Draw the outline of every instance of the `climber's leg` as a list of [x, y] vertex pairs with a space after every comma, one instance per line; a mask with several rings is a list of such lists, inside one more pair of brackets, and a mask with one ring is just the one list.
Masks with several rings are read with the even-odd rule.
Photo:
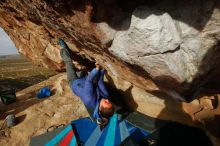
[[62, 39], [59, 39], [59, 44], [61, 45], [62, 49], [60, 50], [60, 54], [66, 66], [67, 78], [69, 84], [71, 85], [74, 80], [75, 80], [79, 78], [77, 77], [74, 65], [73, 66], [71, 55], [68, 47]]

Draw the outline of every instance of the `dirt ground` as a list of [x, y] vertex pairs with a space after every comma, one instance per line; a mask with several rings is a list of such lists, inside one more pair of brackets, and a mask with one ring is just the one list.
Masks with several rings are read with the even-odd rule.
[[[3, 130], [0, 131], [0, 146], [24, 146], [29, 145], [30, 139], [31, 137], [39, 135], [46, 132], [49, 127], [55, 125], [59, 125], [63, 124], [68, 125], [71, 121], [79, 118], [88, 116], [84, 106], [81, 102], [78, 97], [74, 96], [69, 87], [65, 79], [66, 75], [62, 74], [55, 75], [57, 76], [52, 77], [48, 80], [35, 85], [29, 87], [16, 93], [18, 98], [17, 101], [10, 105], [4, 105], [0, 102], [0, 109], [1, 113], [0, 120], [0, 125], [2, 125], [6, 116], [13, 113], [16, 117], [17, 125], [9, 129], [4, 126]], [[44, 99], [37, 99], [36, 94], [40, 88], [45, 87], [43, 86], [48, 86], [52, 90], [53, 94], [52, 96]]]
[[[9, 105], [5, 105], [0, 102], [0, 146], [22, 146], [29, 145], [30, 139], [32, 137], [46, 132], [47, 128], [53, 125], [68, 124], [73, 120], [83, 116], [84, 118], [87, 114], [83, 105], [79, 99], [79, 98], [74, 96], [70, 90], [65, 78], [67, 76], [64, 74], [60, 74], [56, 75], [57, 72], [47, 69], [41, 67], [33, 64], [24, 58], [19, 56], [6, 59], [0, 59], [0, 91], [8, 89], [15, 89], [17, 98], [16, 102]], [[38, 99], [36, 95], [40, 88], [44, 87], [47, 86], [51, 89], [53, 94], [51, 97], [44, 99]], [[10, 114], [15, 114], [16, 118], [17, 125], [9, 129], [3, 124], [6, 116]]]

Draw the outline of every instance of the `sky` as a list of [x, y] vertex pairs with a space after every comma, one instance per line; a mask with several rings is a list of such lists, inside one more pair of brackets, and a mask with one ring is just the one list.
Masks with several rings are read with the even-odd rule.
[[2, 28], [0, 26], [0, 55], [5, 55], [18, 54], [18, 52], [13, 42], [12, 41]]

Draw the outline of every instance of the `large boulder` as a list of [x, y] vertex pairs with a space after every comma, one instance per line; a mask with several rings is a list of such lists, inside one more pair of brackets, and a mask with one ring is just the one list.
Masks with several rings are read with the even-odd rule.
[[[216, 72], [219, 60], [219, 27], [220, 23], [219, 2], [216, 0], [207, 1], [203, 0], [186, 1], [163, 0], [159, 1], [116, 1], [106, 0], [101, 2], [91, 1], [65, 1], [61, 0], [57, 1], [34, 1], [8, 0], [0, 2], [0, 25], [9, 35], [14, 42], [20, 53], [31, 59], [34, 63], [58, 70], [64, 70], [64, 65], [59, 55], [59, 46], [56, 41], [59, 37], [64, 38], [74, 53], [78, 53], [78, 60], [83, 59], [79, 56], [86, 56], [86, 58], [94, 58], [115, 75], [129, 81], [135, 85], [149, 91], [160, 89], [180, 100], [190, 100], [196, 97], [197, 91], [209, 80], [210, 72]], [[77, 61], [77, 56], [73, 58]]]
[[[106, 70], [111, 80], [118, 79], [118, 82], [112, 81], [116, 84], [123, 84], [122, 81], [128, 84], [123, 92], [127, 91], [131, 92], [132, 98], [127, 98], [126, 101], [132, 107], [132, 101], [136, 100], [135, 109], [147, 114], [151, 114], [158, 117], [181, 121], [181, 119], [177, 117], [179, 112], [186, 111], [191, 111], [193, 120], [198, 121], [194, 116], [202, 109], [206, 109], [207, 113], [212, 113], [215, 121], [218, 111], [214, 108], [206, 105], [213, 104], [219, 98], [212, 99], [214, 94], [219, 93], [220, 53], [220, 1], [218, 0], [145, 0], [119, 0], [88, 1], [84, 0], [79, 1], [73, 0], [0, 0], [0, 26], [6, 31], [17, 47], [19, 52], [27, 57], [35, 63], [61, 71], [66, 69], [59, 54], [60, 48], [57, 42], [58, 38], [62, 38], [65, 40], [72, 51], [75, 64], [84, 64], [91, 68], [95, 58]], [[173, 98], [183, 101], [188, 101], [203, 96], [207, 91], [211, 94], [208, 100], [204, 100], [205, 105], [201, 105], [199, 98], [188, 104], [176, 102]], [[167, 111], [174, 112], [171, 117]], [[211, 114], [205, 114], [204, 119]], [[150, 109], [154, 109], [154, 112], [149, 112]], [[130, 91], [130, 86], [134, 87]], [[198, 117], [204, 115], [200, 113]], [[121, 100], [120, 96], [117, 100]]]
[[[191, 92], [195, 92], [195, 86], [199, 86], [209, 75], [210, 71], [218, 66], [219, 60], [219, 38], [215, 36], [219, 35], [219, 30], [204, 24], [203, 29], [209, 31], [202, 31], [195, 28], [205, 22], [209, 24], [215, 23], [217, 28], [220, 24], [220, 19], [216, 24], [216, 19], [205, 20], [210, 11], [213, 9], [213, 2], [207, 1], [200, 5], [195, 3], [185, 11], [187, 5], [177, 5], [174, 15], [180, 13], [179, 19], [172, 18], [172, 14], [154, 8], [144, 7], [137, 7], [132, 14], [130, 28], [125, 31], [120, 31], [116, 33], [114, 38], [113, 43], [109, 49], [110, 52], [122, 60], [131, 64], [136, 65], [145, 70], [156, 83], [160, 83], [166, 88], [174, 89], [183, 95], [188, 95], [192, 96]], [[220, 18], [219, 10], [215, 10], [215, 15]], [[189, 24], [184, 23], [182, 19], [185, 19], [188, 18]], [[197, 80], [202, 78], [203, 76], [204, 80]], [[205, 15], [199, 15], [200, 12]], [[201, 20], [201, 24], [197, 22]], [[184, 97], [187, 99], [191, 97]]]

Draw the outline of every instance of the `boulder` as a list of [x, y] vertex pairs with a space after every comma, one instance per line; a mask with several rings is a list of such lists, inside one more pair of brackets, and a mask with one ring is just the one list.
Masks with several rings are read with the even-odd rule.
[[[209, 99], [202, 102], [205, 106], [210, 104], [214, 95], [219, 93], [220, 53], [220, 4], [219, 0], [153, 0], [126, 0], [116, 1], [112, 0], [94, 1], [80, 0], [82, 1], [71, 0], [67, 1], [63, 0], [2, 0], [0, 3], [0, 25], [8, 34], [15, 44], [19, 52], [31, 60], [33, 63], [38, 64], [61, 71], [65, 70], [64, 64], [60, 56], [60, 47], [57, 42], [58, 38], [63, 38], [66, 42], [72, 51], [74, 64], [84, 65], [91, 69], [94, 65], [94, 60], [100, 63], [107, 71], [110, 77], [108, 82], [115, 82], [116, 88], [118, 84], [125, 84], [126, 88], [122, 89], [123, 92], [128, 90], [134, 98], [127, 98], [127, 105], [146, 114], [185, 123], [198, 122], [200, 118], [208, 117], [209, 112], [213, 113], [214, 120], [220, 112], [207, 109], [204, 113], [196, 114], [203, 108], [200, 104], [200, 98], [206, 95]], [[187, 111], [191, 111], [183, 120], [178, 117], [179, 113]], [[186, 101], [191, 103], [182, 103], [177, 101]], [[192, 117], [188, 122], [188, 116]], [[118, 82], [114, 81], [116, 77]], [[60, 117], [59, 113], [56, 117]], [[149, 112], [151, 108], [153, 111]]]
[[[146, 7], [137, 7], [132, 14], [131, 23], [129, 29], [125, 31], [120, 31], [116, 33], [112, 44], [109, 50], [113, 55], [130, 64], [136, 65], [145, 70], [156, 83], [162, 84], [163, 87], [173, 89], [184, 95], [189, 95], [186, 93], [191, 93], [190, 88], [195, 88], [191, 86], [199, 86], [203, 82], [195, 80], [202, 77], [206, 78], [212, 69], [218, 64], [219, 56], [217, 47], [219, 47], [219, 40], [214, 37], [210, 37], [210, 34], [200, 31], [192, 26], [199, 22], [193, 22], [190, 25], [186, 24], [179, 20], [175, 20], [169, 13]], [[198, 11], [202, 9], [206, 12], [211, 11], [213, 3], [208, 1], [204, 7], [199, 5], [192, 12], [191, 7], [188, 13], [184, 13], [186, 17], [195, 11]], [[204, 64], [210, 64], [209, 66], [203, 67]], [[186, 96], [185, 99], [190, 98]], [[176, 11], [181, 11], [182, 9], [178, 10]], [[208, 26], [206, 26], [208, 30]], [[214, 34], [216, 34], [215, 30]]]
[[[150, 91], [160, 89], [177, 99], [184, 101], [190, 101], [197, 97], [197, 91], [209, 80], [209, 76], [213, 75], [212, 72], [216, 72], [216, 67], [219, 60], [219, 20], [219, 3], [217, 0], [205, 1], [177, 1], [172, 0], [152, 1], [123, 1], [119, 2], [107, 0], [101, 2], [73, 1], [30, 1], [24, 2], [20, 0], [9, 0], [0, 2], [0, 25], [8, 34], [14, 42], [20, 53], [26, 56], [36, 64], [40, 64], [48, 68], [53, 68], [57, 70], [64, 70], [64, 65], [59, 55], [59, 46], [56, 40], [61, 37], [68, 43], [74, 54], [78, 54], [78, 60], [82, 60], [81, 56], [86, 56], [86, 58], [95, 58], [103, 66], [114, 74], [128, 81], [137, 86]], [[77, 60], [77, 57], [73, 59]]]

